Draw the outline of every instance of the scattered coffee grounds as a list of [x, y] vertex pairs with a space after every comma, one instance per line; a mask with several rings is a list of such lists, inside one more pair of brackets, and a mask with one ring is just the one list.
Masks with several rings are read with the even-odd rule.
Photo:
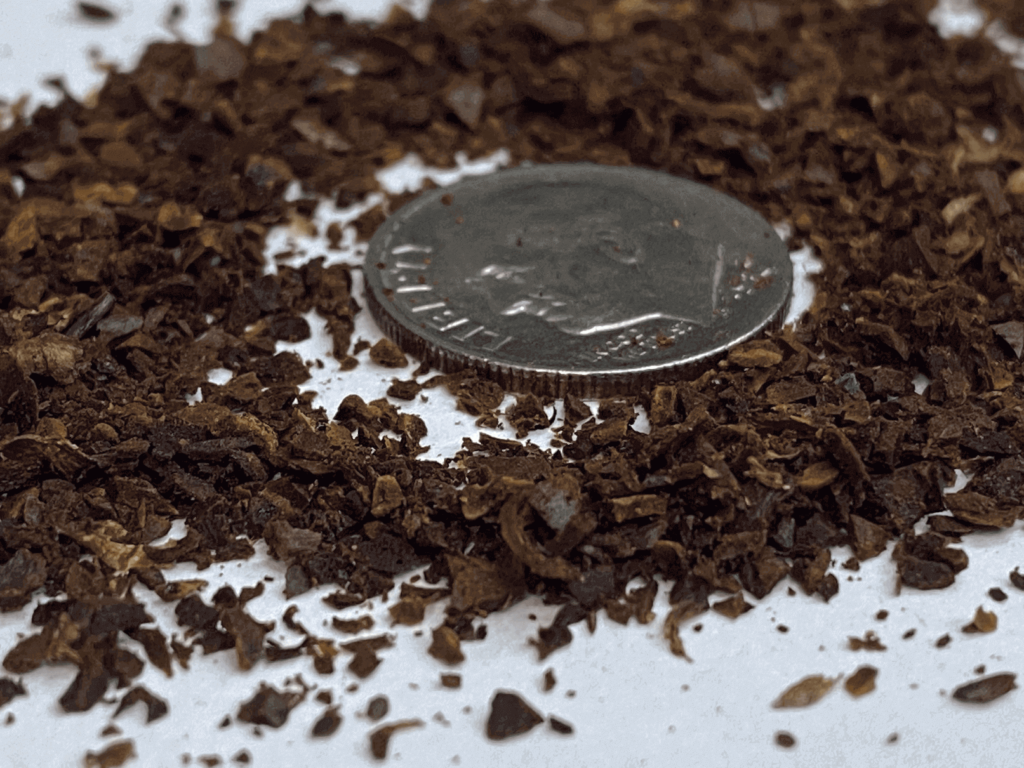
[[334, 706], [329, 706], [314, 723], [311, 730], [311, 736], [324, 738], [333, 735], [341, 726], [343, 719], [340, 713], [340, 707], [336, 705]]
[[916, 628], [911, 628], [902, 634], [902, 639], [908, 640], [915, 636], [916, 632]]
[[1015, 683], [1016, 674], [1001, 673], [970, 682], [956, 688], [952, 695], [955, 700], [970, 703], [987, 703], [1003, 696], [1017, 687]]
[[241, 764], [248, 764], [252, 762], [252, 758], [248, 750], [243, 749], [238, 752], [232, 757], [232, 761]]
[[[450, 609], [466, 617], [501, 609], [532, 593], [563, 601], [558, 618], [533, 641], [541, 658], [572, 641], [569, 626], [603, 610], [617, 620], [649, 620], [656, 574], [673, 584], [664, 638], [683, 657], [679, 625], [707, 610], [713, 590], [764, 597], [789, 573], [806, 593], [827, 600], [838, 591], [829, 548], [848, 544], [860, 561], [892, 549], [902, 587], [947, 588], [969, 562], [954, 542], [976, 530], [1010, 527], [1020, 516], [1024, 328], [1016, 315], [1024, 302], [1022, 134], [1024, 87], [1008, 59], [983, 38], [942, 40], [926, 20], [932, 3], [685, 4], [671, 17], [650, 4], [492, 3], [435, 4], [422, 23], [398, 7], [378, 26], [307, 8], [298, 19], [277, 21], [244, 46], [223, 25], [210, 45], [154, 42], [132, 72], [112, 72], [93, 102], [64, 101], [15, 120], [0, 136], [0, 608], [16, 611], [45, 593], [29, 634], [3, 658], [6, 671], [22, 676], [47, 663], [73, 663], [78, 675], [59, 702], [65, 711], [85, 711], [140, 673], [142, 661], [121, 646], [123, 635], [140, 641], [149, 661], [169, 675], [173, 657], [185, 668], [194, 645], [208, 654], [233, 649], [240, 669], [283, 655], [231, 590], [204, 602], [195, 583], [165, 583], [158, 569], [186, 561], [199, 567], [251, 556], [260, 539], [287, 568], [288, 594], [336, 584], [336, 609], [387, 593], [401, 573], [421, 565], [451, 587]], [[310, 214], [322, 195], [345, 207], [379, 190], [374, 171], [414, 151], [428, 164], [451, 167], [456, 151], [475, 158], [504, 146], [514, 162], [590, 161], [661, 169], [707, 183], [792, 228], [791, 246], [812, 245], [824, 264], [815, 305], [801, 325], [743, 345], [707, 374], [590, 407], [566, 397], [559, 453], [481, 435], [446, 466], [420, 460], [425, 424], [388, 401], [346, 396], [333, 416], [311, 407], [306, 364], [274, 343], [310, 335], [303, 314], [314, 309], [326, 321], [339, 364], [354, 366], [352, 271], [317, 259], [264, 275], [266, 231]], [[467, 372], [436, 378], [480, 424], [496, 424], [504, 391]], [[140, 584], [172, 603], [189, 639], [169, 641], [131, 595]], [[238, 713], [243, 721], [279, 726], [298, 700], [265, 686]], [[548, 404], [522, 397], [510, 411], [517, 432], [540, 429]], [[360, 678], [377, 668], [380, 646], [345, 644]], [[779, 700], [812, 703], [834, 682], [814, 677]], [[403, 355], [381, 343], [370, 352], [381, 364], [406, 365]], [[400, 197], [359, 221], [365, 239]], [[974, 474], [962, 492], [943, 496], [957, 469]], [[348, 75], [330, 64], [340, 53], [359, 61], [360, 74]], [[182, 539], [156, 547], [174, 521], [186, 524]], [[650, 433], [634, 429], [634, 403], [647, 412]], [[206, 380], [220, 366], [234, 373], [225, 386]], [[991, 0], [1014, 26], [1020, 12]], [[627, 596], [626, 584], [639, 576], [646, 586]], [[756, 99], [778, 90], [772, 110]], [[304, 197], [285, 200], [293, 181]]]
[[416, 719], [409, 719], [382, 726], [370, 733], [370, 745], [371, 753], [375, 759], [382, 760], [386, 758], [390, 740], [393, 734], [399, 731], [411, 728], [422, 727], [424, 724], [422, 720]]
[[993, 587], [988, 590], [988, 594], [990, 598], [997, 602], [1003, 602], [1008, 599], [1008, 595], [1001, 589], [997, 587]]
[[488, 738], [496, 741], [501, 740], [527, 732], [544, 721], [543, 717], [520, 697], [514, 693], [499, 691], [492, 698], [488, 718], [486, 732]]
[[851, 650], [856, 651], [860, 650], [877, 651], [884, 651], [888, 649], [879, 639], [873, 631], [868, 630], [863, 639], [852, 636], [848, 637], [848, 645]]
[[796, 744], [796, 740], [794, 736], [788, 732], [784, 731], [780, 731], [775, 734], [774, 740], [776, 744], [781, 747], [786, 749], [794, 747]]
[[85, 768], [118, 768], [137, 756], [133, 740], [124, 740], [111, 743], [101, 751], [97, 753], [87, 752], [84, 762]]
[[775, 708], [799, 708], [808, 706], [817, 702], [831, 690], [838, 678], [830, 678], [820, 675], [812, 675], [804, 678], [787, 689], [771, 704]]
[[389, 699], [385, 696], [375, 696], [368, 703], [366, 714], [371, 721], [378, 721], [387, 715], [390, 708]]
[[883, 621], [888, 618], [889, 612], [883, 609], [877, 612], [875, 618], [879, 621]]
[[949, 634], [945, 634], [936, 641], [935, 646], [937, 648], [943, 648], [949, 645], [952, 639]]
[[994, 612], [985, 611], [982, 607], [979, 606], [972, 621], [968, 624], [961, 628], [964, 633], [989, 633], [996, 630], [998, 623], [998, 618]]
[[574, 729], [572, 725], [552, 715], [548, 719], [550, 728], [557, 733], [563, 735], [570, 735], [574, 733]]
[[223, 761], [218, 755], [201, 755], [197, 757], [198, 762], [207, 768], [214, 768], [221, 765]]
[[886, 742], [888, 744], [893, 744], [897, 743], [899, 738], [898, 733], [894, 732], [887, 737]]
[[844, 688], [854, 697], [859, 697], [871, 692], [875, 689], [875, 681], [878, 673], [878, 669], [869, 665], [863, 665], [856, 670], [853, 674], [844, 681]]

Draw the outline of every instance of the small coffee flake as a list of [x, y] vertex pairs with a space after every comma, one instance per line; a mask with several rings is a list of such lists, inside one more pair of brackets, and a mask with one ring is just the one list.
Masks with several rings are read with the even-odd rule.
[[845, 680], [844, 686], [848, 693], [857, 698], [869, 693], [875, 689], [875, 681], [878, 673], [878, 669], [869, 665], [863, 665], [856, 670], [850, 677]]
[[454, 630], [445, 624], [434, 629], [432, 633], [432, 642], [428, 649], [428, 653], [435, 658], [447, 664], [453, 665], [461, 663], [465, 658], [461, 648], [460, 638]]
[[839, 679], [839, 677], [831, 678], [820, 675], [813, 675], [804, 678], [785, 690], [776, 701], [772, 703], [772, 708], [800, 708], [809, 706], [815, 703], [825, 696]]
[[780, 731], [775, 734], [775, 743], [780, 747], [788, 749], [794, 747], [796, 743], [796, 740], [794, 736], [788, 732], [784, 731]]
[[570, 735], [574, 733], [574, 729], [572, 725], [552, 715], [553, 716], [549, 716], [549, 725], [552, 730], [561, 735]]
[[980, 605], [977, 609], [973, 619], [970, 623], [961, 628], [964, 633], [990, 633], [995, 631], [998, 624], [997, 614], [984, 610]]
[[343, 719], [339, 711], [339, 706], [329, 706], [313, 725], [311, 731], [312, 737], [324, 738], [332, 735], [338, 730], [342, 723]]
[[423, 727], [424, 723], [421, 719], [410, 719], [395, 722], [381, 727], [373, 731], [370, 735], [370, 743], [371, 753], [375, 759], [382, 760], [386, 758], [391, 737], [398, 731], [413, 728]]
[[885, 651], [887, 648], [879, 639], [873, 631], [868, 630], [863, 639], [852, 636], [848, 638], [849, 649], [855, 651], [861, 650], [874, 651]]
[[440, 682], [442, 687], [452, 689], [457, 689], [461, 687], [462, 681], [462, 675], [450, 673], [442, 673], [440, 677]]
[[487, 723], [487, 737], [492, 740], [498, 741], [527, 732], [544, 721], [543, 717], [520, 697], [514, 693], [499, 691], [492, 698], [490, 711]]
[[1010, 673], [1002, 673], [975, 680], [957, 687], [953, 692], [952, 697], [961, 702], [978, 704], [990, 702], [1003, 696], [1017, 687], [1015, 683], [1016, 674]]

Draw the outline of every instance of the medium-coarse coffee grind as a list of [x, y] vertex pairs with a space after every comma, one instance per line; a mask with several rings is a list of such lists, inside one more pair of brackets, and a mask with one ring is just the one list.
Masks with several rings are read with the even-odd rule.
[[[281, 646], [247, 606], [265, 586], [200, 593], [202, 582], [165, 578], [166, 567], [249, 559], [259, 541], [285, 566], [288, 596], [330, 584], [326, 604], [336, 611], [396, 592], [394, 624], [417, 624], [437, 600], [448, 607], [431, 635], [434, 658], [452, 664], [487, 631], [478, 619], [535, 594], [561, 607], [530, 640], [541, 658], [572, 642], [572, 625], [652, 620], [656, 593], [666, 584], [672, 609], [661, 620], [667, 650], [686, 658], [680, 628], [712, 607], [743, 622], [747, 606], [790, 576], [812, 599], [828, 601], [840, 588], [829, 548], [852, 547], [851, 570], [892, 544], [901, 589], [948, 588], [969, 563], [960, 538], [1014, 525], [1024, 512], [1024, 379], [1024, 210], [1024, 82], [986, 38], [941, 38], [928, 21], [931, 2], [556, 2], [452, 1], [434, 4], [423, 21], [396, 7], [381, 24], [356, 23], [311, 8], [240, 43], [225, 16], [211, 43], [154, 42], [131, 72], [112, 71], [96, 97], [9, 115], [0, 149], [0, 611], [33, 610], [21, 640], [4, 652], [3, 700], [17, 699], [43, 664], [73, 664], [78, 674], [58, 702], [64, 712], [82, 712], [112, 695], [159, 718], [167, 703], [131, 683], [148, 663], [168, 673], [186, 668], [193, 651], [233, 653], [238, 669], [306, 655], [317, 675], [344, 667], [360, 680], [374, 674], [393, 638], [361, 620], [338, 619], [337, 632], [376, 633], [340, 642], [286, 613], [280, 621], [301, 640]], [[309, 337], [308, 312], [324, 318], [341, 370], [357, 365], [352, 329], [365, 297], [353, 294], [352, 268], [318, 259], [265, 272], [268, 228], [307, 219], [325, 195], [343, 208], [381, 191], [375, 173], [413, 151], [431, 165], [451, 167], [458, 151], [475, 158], [502, 148], [518, 163], [591, 163], [652, 169], [711, 186], [791, 229], [790, 246], [811, 245], [823, 263], [813, 307], [800, 323], [735, 347], [707, 372], [588, 403], [568, 393], [553, 420], [551, 396], [523, 393], [502, 413], [503, 387], [470, 369], [394, 382], [391, 400], [349, 394], [327, 410], [312, 407], [306, 362], [275, 344]], [[481, 427], [509, 422], [518, 439], [480, 435], [445, 465], [422, 460], [425, 422], [395, 404], [444, 386]], [[278, 728], [311, 691], [300, 678], [283, 691], [260, 683], [235, 714], [258, 728]], [[1013, 672], [1000, 673], [952, 696], [977, 703], [1012, 694]], [[170, 639], [135, 596], [146, 589], [173, 605], [179, 633]], [[390, 195], [355, 224], [364, 241], [411, 197]], [[424, 723], [401, 718], [374, 731], [371, 752], [384, 757], [392, 734]], [[383, 342], [371, 354], [382, 364], [402, 365], [402, 350]], [[547, 452], [521, 439], [553, 429], [557, 450]], [[944, 494], [958, 469], [971, 477], [962, 491]], [[233, 372], [226, 385], [207, 380], [216, 367]], [[395, 582], [420, 567], [425, 584]], [[157, 546], [177, 522], [185, 534]], [[650, 429], [636, 429], [639, 406]]]

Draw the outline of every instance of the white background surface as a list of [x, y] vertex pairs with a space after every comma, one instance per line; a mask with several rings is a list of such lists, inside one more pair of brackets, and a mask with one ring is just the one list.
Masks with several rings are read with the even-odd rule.
[[[337, 615], [320, 602], [326, 588], [284, 601], [282, 568], [267, 557], [215, 566], [199, 574], [186, 565], [168, 573], [168, 578], [206, 578], [205, 600], [226, 582], [239, 588], [273, 576], [265, 595], [248, 605], [256, 619], [278, 621], [273, 637], [287, 646], [302, 640], [279, 621], [286, 604], [298, 605], [297, 619], [316, 634], [349, 640], [329, 627], [332, 614], [351, 619], [371, 611], [378, 623], [367, 635], [392, 631], [397, 645], [380, 653], [384, 662], [367, 681], [358, 681], [344, 669], [348, 655], [341, 655], [334, 676], [318, 676], [309, 657], [239, 672], [232, 652], [192, 657], [191, 669], [168, 678], [150, 665], [139, 682], [169, 702], [171, 714], [147, 727], [141, 705], [116, 719], [123, 736], [103, 738], [115, 705], [101, 703], [85, 714], [63, 715], [56, 701], [75, 675], [71, 665], [43, 668], [23, 680], [30, 693], [0, 709], [0, 766], [77, 766], [113, 739], [134, 738], [141, 766], [201, 765], [199, 756], [218, 755], [227, 766], [241, 749], [247, 749], [255, 766], [356, 766], [372, 764], [367, 735], [376, 725], [360, 714], [375, 694], [388, 695], [392, 709], [383, 722], [420, 717], [426, 725], [393, 737], [390, 763], [417, 766], [577, 766], [628, 768], [640, 766], [1010, 766], [1024, 757], [1019, 690], [985, 707], [959, 704], [948, 695], [983, 663], [988, 673], [1024, 671], [1022, 593], [1009, 585], [1007, 573], [1024, 560], [1020, 522], [1010, 531], [974, 535], [964, 544], [971, 564], [946, 591], [894, 593], [896, 571], [887, 551], [852, 574], [837, 568], [841, 591], [827, 606], [817, 598], [786, 595], [787, 580], [735, 622], [711, 612], [686, 624], [681, 632], [692, 663], [673, 657], [661, 635], [668, 590], [661, 590], [652, 625], [620, 627], [601, 615], [593, 637], [581, 623], [573, 627], [575, 641], [540, 664], [527, 641], [556, 611], [531, 599], [487, 620], [488, 639], [462, 645], [468, 661], [451, 671], [426, 654], [430, 628], [441, 622], [440, 606], [430, 607], [420, 637], [412, 627], [389, 628], [387, 613], [379, 600]], [[0, 0], [0, 95], [8, 99], [30, 92], [34, 103], [54, 99], [41, 80], [59, 74], [80, 97], [102, 81], [87, 55], [96, 46], [104, 59], [132, 68], [145, 41], [171, 38], [162, 24], [171, 2], [144, 0], [111, 0], [105, 4], [120, 13], [117, 22], [102, 25], [78, 20], [72, 0], [23, 3]], [[278, 686], [299, 672], [308, 684], [332, 691], [345, 720], [339, 732], [327, 740], [310, 739], [309, 728], [325, 708], [309, 695], [281, 729], [217, 725], [265, 681]], [[394, 372], [375, 367], [362, 352], [358, 369], [342, 374], [326, 352], [328, 345], [313, 317], [314, 339], [296, 347], [306, 359], [322, 358], [326, 367], [308, 384], [331, 415], [343, 395], [354, 391], [367, 400], [383, 396]], [[498, 688], [517, 691], [543, 714], [553, 714], [575, 725], [574, 736], [558, 736], [544, 726], [500, 744], [483, 737], [489, 699]], [[855, 701], [839, 685], [821, 702], [805, 710], [775, 710], [769, 705], [785, 688], [808, 674], [848, 675], [864, 663], [880, 668], [876, 691]], [[445, 391], [427, 390], [429, 403], [412, 406], [428, 423], [429, 458], [452, 456], [464, 436], [476, 437], [473, 419], [456, 411]], [[269, 19], [298, 11], [300, 2], [242, 0], [236, 19], [242, 38]], [[179, 30], [190, 42], [205, 42], [214, 19], [212, 1], [188, 2]], [[32, 607], [0, 617], [0, 657], [28, 630]], [[167, 634], [182, 634], [169, 607], [141, 588], [136, 591]], [[998, 613], [999, 629], [988, 636], [961, 633], [980, 605]], [[350, 18], [370, 18], [386, 7], [382, 2], [319, 3], [319, 9], [344, 9]], [[848, 650], [847, 636], [863, 637], [870, 628], [889, 649], [881, 653]], [[363, 311], [354, 337], [374, 341], [380, 334]], [[387, 177], [399, 187], [416, 174], [412, 159]], [[462, 673], [461, 690], [440, 689], [441, 671]], [[798, 744], [787, 751], [773, 744], [777, 730], [792, 732]], [[940, 19], [952, 30], [972, 29], [970, 15]], [[559, 683], [552, 692], [542, 693], [543, 671], [552, 666]], [[327, 202], [321, 206], [322, 223], [344, 218]], [[986, 593], [992, 586], [1002, 587], [1010, 599], [995, 604]], [[323, 253], [323, 244], [299, 243], [309, 257]], [[954, 638], [946, 649], [935, 649], [935, 640], [947, 632]], [[280, 251], [289, 234], [280, 232], [268, 252]], [[842, 549], [833, 552], [837, 565], [852, 554]], [[884, 622], [874, 617], [881, 608], [890, 611]], [[358, 252], [341, 258], [358, 264]], [[407, 379], [413, 367], [396, 372]], [[9, 711], [15, 723], [1, 724]]]

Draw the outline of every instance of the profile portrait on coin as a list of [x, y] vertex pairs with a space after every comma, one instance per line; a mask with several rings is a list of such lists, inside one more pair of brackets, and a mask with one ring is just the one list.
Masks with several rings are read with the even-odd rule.
[[[487, 263], [465, 279], [467, 285], [485, 294], [491, 311], [502, 316], [529, 315], [537, 317], [568, 334], [589, 335], [625, 328], [650, 320], [693, 323], [704, 327], [711, 323], [725, 266], [722, 246], [674, 228], [670, 220], [654, 221], [632, 218], [629, 211], [579, 215], [569, 219], [556, 207], [522, 222], [507, 221], [507, 226], [489, 234]], [[667, 270], [685, 275], [687, 290], [665, 290]]]

